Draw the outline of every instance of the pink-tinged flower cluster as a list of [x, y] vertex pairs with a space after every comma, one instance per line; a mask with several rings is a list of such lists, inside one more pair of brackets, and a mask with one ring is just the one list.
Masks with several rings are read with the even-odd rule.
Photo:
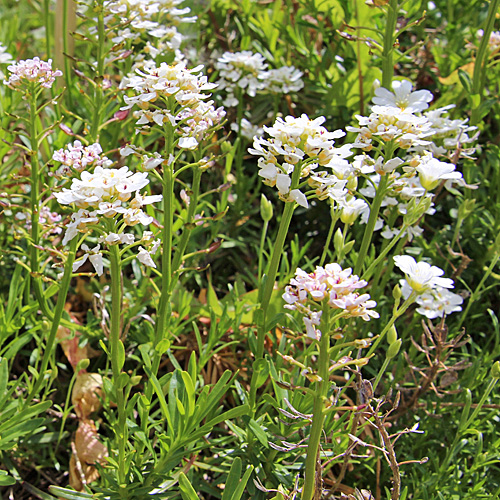
[[45, 61], [41, 60], [37, 57], [34, 58], [20, 61], [8, 66], [8, 69], [11, 73], [8, 80], [3, 82], [14, 89], [19, 87], [24, 83], [32, 82], [37, 83], [46, 88], [51, 88], [55, 80], [55, 78], [62, 75], [61, 70], [52, 70], [52, 60]]
[[107, 157], [101, 156], [102, 148], [98, 142], [88, 146], [83, 146], [81, 142], [77, 140], [73, 144], [69, 144], [66, 148], [54, 152], [52, 159], [62, 164], [55, 175], [60, 176], [69, 175], [73, 169], [79, 172], [95, 166], [101, 166], [111, 164]]
[[360, 317], [367, 321], [371, 318], [378, 318], [379, 314], [371, 309], [376, 306], [376, 302], [370, 299], [370, 294], [359, 294], [357, 290], [366, 286], [367, 282], [352, 274], [352, 268], [343, 270], [339, 264], [333, 263], [322, 267], [317, 266], [314, 272], [308, 273], [299, 268], [296, 270], [295, 277], [290, 281], [290, 285], [286, 287], [283, 297], [286, 303], [285, 308], [298, 311], [303, 314], [307, 335], [313, 338], [319, 339], [322, 333], [316, 327], [320, 325], [322, 311], [315, 308], [326, 299], [330, 308], [344, 310], [346, 317]]

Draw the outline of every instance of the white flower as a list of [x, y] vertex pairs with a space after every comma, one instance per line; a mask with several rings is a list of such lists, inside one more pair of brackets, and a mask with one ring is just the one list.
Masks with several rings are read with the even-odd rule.
[[198, 142], [195, 138], [191, 137], [181, 137], [179, 140], [178, 145], [180, 148], [187, 149], [194, 149], [198, 146]]
[[125, 233], [119, 233], [121, 234], [113, 233], [109, 233], [108, 235], [99, 237], [99, 243], [105, 243], [109, 245], [120, 244], [133, 244], [135, 240], [135, 236], [133, 234]]
[[103, 255], [99, 252], [100, 248], [100, 245], [98, 245], [91, 250], [86, 244], [82, 244], [81, 248], [86, 252], [82, 258], [78, 260], [73, 263], [72, 271], [75, 272], [87, 261], [87, 259], [91, 262], [98, 276], [101, 276], [103, 273]]
[[394, 90], [394, 93], [382, 87], [377, 88], [375, 91], [375, 96], [372, 100], [374, 104], [384, 106], [395, 107], [410, 113], [420, 112], [428, 108], [429, 104], [428, 103], [433, 99], [432, 93], [427, 90], [421, 90], [412, 92], [412, 83], [407, 80], [403, 80], [401, 81], [393, 81], [392, 86]]
[[286, 66], [276, 69], [272, 69], [262, 74], [260, 78], [265, 81], [265, 85], [266, 89], [272, 92], [287, 94], [298, 91], [304, 87], [304, 83], [301, 79], [303, 73], [295, 68], [294, 66]]
[[344, 200], [339, 202], [339, 206], [341, 207], [341, 213], [340, 217], [342, 221], [346, 224], [353, 224], [354, 222], [361, 212], [369, 208], [367, 203], [363, 199], [352, 198], [347, 201]]
[[453, 280], [446, 278], [440, 278], [445, 272], [441, 269], [422, 261], [417, 263], [413, 257], [406, 255], [402, 256], [395, 256], [394, 261], [396, 265], [405, 275], [407, 284], [418, 294], [420, 294], [430, 289], [433, 289], [439, 286], [445, 288], [453, 288]]
[[[416, 312], [430, 319], [442, 318], [444, 315], [448, 315], [462, 310], [463, 298], [459, 295], [454, 293], [447, 289], [440, 286], [433, 288], [416, 297], [416, 302], [419, 306], [416, 310]], [[405, 280], [401, 280], [401, 289], [404, 299], [408, 298], [411, 293], [412, 289]]]
[[261, 136], [264, 132], [263, 128], [253, 124], [248, 120], [246, 118], [242, 118], [241, 123], [241, 131], [238, 130], [238, 123], [232, 123], [230, 129], [238, 133], [239, 132], [244, 138], [248, 140], [252, 140], [256, 136]]
[[151, 254], [147, 250], [142, 247], [139, 247], [139, 254], [138, 252], [137, 258], [140, 262], [148, 267], [156, 268], [156, 264], [155, 263], [151, 257]]
[[462, 179], [462, 174], [455, 171], [455, 165], [450, 163], [441, 162], [435, 158], [430, 154], [426, 154], [421, 160], [417, 168], [416, 169], [419, 174], [420, 183], [425, 189], [429, 191], [435, 188], [441, 180], [458, 179]]
[[218, 83], [221, 90], [226, 90], [228, 95], [224, 102], [224, 106], [236, 106], [238, 102], [234, 95], [239, 89], [243, 89], [249, 96], [254, 97], [257, 91], [262, 90], [265, 86], [263, 81], [265, 69], [268, 67], [264, 57], [260, 54], [255, 54], [250, 51], [243, 51], [234, 53], [226, 52], [217, 60], [215, 66], [219, 73], [219, 78]]

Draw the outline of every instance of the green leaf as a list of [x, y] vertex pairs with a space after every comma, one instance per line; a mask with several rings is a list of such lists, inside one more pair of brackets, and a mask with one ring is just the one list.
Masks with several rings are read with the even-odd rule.
[[125, 351], [123, 343], [119, 338], [117, 346], [117, 354], [116, 352], [117, 360], [118, 370], [121, 371], [124, 365], [125, 361]]
[[240, 500], [240, 499], [244, 492], [246, 486], [251, 474], [252, 474], [254, 468], [253, 465], [249, 465], [245, 473], [240, 481], [238, 486], [231, 498], [231, 500]]
[[472, 81], [468, 72], [464, 71], [463, 69], [459, 68], [458, 71], [458, 76], [461, 83], [464, 89], [467, 93], [468, 94], [472, 94]]
[[224, 491], [222, 496], [222, 500], [232, 500], [233, 494], [238, 486], [240, 480], [241, 470], [241, 457], [236, 457], [232, 465], [225, 483]]
[[200, 500], [196, 492], [188, 479], [182, 471], [179, 476], [179, 484], [183, 500]]
[[91, 500], [95, 498], [94, 495], [82, 492], [78, 492], [60, 487], [56, 486], [49, 486], [49, 491], [56, 495], [60, 498], [68, 500], [79, 500], [86, 499]]
[[219, 300], [211, 282], [211, 277], [209, 274], [209, 280], [207, 286], [207, 302], [209, 306], [216, 315], [220, 317], [223, 313], [223, 310], [219, 302]]
[[8, 475], [7, 471], [1, 470], [0, 471], [0, 486], [10, 486], [15, 484], [16, 483], [16, 479], [11, 476]]
[[265, 432], [262, 428], [254, 419], [250, 419], [248, 423], [248, 425], [252, 432], [255, 436], [260, 442], [261, 444], [267, 448], [269, 446], [267, 436]]

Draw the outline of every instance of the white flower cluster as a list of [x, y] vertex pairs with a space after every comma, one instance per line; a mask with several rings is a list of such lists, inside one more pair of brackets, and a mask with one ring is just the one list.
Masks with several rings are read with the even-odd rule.
[[219, 89], [227, 91], [227, 96], [223, 102], [224, 106], [238, 106], [238, 100], [235, 95], [239, 93], [238, 88], [252, 98], [258, 93], [265, 90], [276, 93], [287, 93], [299, 91], [303, 86], [302, 73], [294, 67], [285, 66], [277, 69], [267, 70], [268, 65], [263, 55], [247, 51], [233, 53], [225, 52], [217, 61], [215, 66], [219, 73]]
[[216, 88], [217, 84], [209, 83], [207, 77], [199, 73], [204, 66], [187, 69], [184, 63], [170, 65], [163, 63], [158, 67], [153, 66], [136, 70], [136, 74], [122, 81], [121, 88], [126, 89], [132, 89], [137, 94], [133, 96], [124, 95], [125, 105], [122, 110], [130, 109], [136, 106], [141, 108], [133, 113], [137, 119], [136, 125], [149, 127], [152, 123], [162, 127], [165, 122], [170, 122], [181, 136], [178, 146], [193, 150], [203, 140], [209, 130], [217, 126], [223, 119], [225, 115], [223, 108], [215, 108], [212, 101], [206, 101], [210, 95], [203, 92]]
[[[100, 251], [100, 244], [110, 245], [121, 244], [133, 245], [135, 241], [135, 235], [123, 233], [125, 227], [140, 224], [147, 226], [155, 219], [143, 211], [143, 207], [161, 201], [162, 195], [143, 196], [140, 192], [149, 182], [147, 178], [147, 173], [132, 173], [126, 166], [118, 169], [96, 166], [93, 172], [83, 171], [80, 179], [74, 177], [70, 188], [65, 188], [53, 195], [61, 205], [73, 205], [78, 209], [71, 217], [71, 221], [67, 226], [63, 241], [64, 246], [80, 233], [86, 233], [96, 228], [100, 234], [99, 245], [92, 249], [82, 247], [86, 252], [84, 257], [75, 262], [73, 269], [78, 269], [87, 259], [93, 264], [96, 271], [100, 276], [103, 272], [102, 255]], [[160, 243], [152, 241], [152, 233], [145, 231], [142, 239], [151, 249], [139, 248], [138, 259], [144, 264], [151, 267], [156, 267], [151, 257], [157, 250]], [[101, 219], [114, 219], [114, 230], [110, 230], [110, 225]]]
[[347, 193], [345, 189], [346, 181], [326, 172], [314, 172], [320, 166], [324, 167], [345, 162], [344, 158], [351, 155], [349, 148], [334, 148], [334, 140], [346, 134], [340, 130], [329, 132], [322, 125], [326, 118], [320, 117], [312, 120], [304, 114], [298, 118], [288, 116], [284, 119], [278, 118], [272, 127], [264, 127], [264, 131], [270, 136], [267, 140], [262, 137], [254, 137], [253, 148], [249, 148], [249, 152], [260, 157], [258, 161], [259, 175], [264, 179], [264, 183], [278, 188], [280, 198], [284, 201], [296, 201], [299, 205], [308, 208], [307, 196], [296, 186], [292, 186], [292, 175], [296, 167], [300, 169], [300, 178], [310, 177], [310, 183], [317, 191], [317, 196], [330, 197], [334, 199], [344, 198]]
[[11, 74], [8, 79], [4, 81], [5, 84], [14, 89], [16, 89], [27, 83], [36, 83], [46, 88], [51, 88], [55, 80], [55, 78], [62, 75], [61, 70], [52, 70], [52, 60], [45, 61], [41, 60], [37, 57], [32, 59], [22, 60], [11, 65], [7, 68]]
[[453, 280], [441, 277], [445, 272], [437, 267], [422, 261], [417, 263], [413, 257], [405, 255], [404, 256], [394, 256], [395, 263], [405, 275], [405, 279], [400, 281], [403, 296], [406, 300], [413, 291], [417, 293], [416, 302], [419, 306], [416, 310], [419, 314], [423, 315], [430, 319], [440, 318], [454, 312], [458, 312], [462, 310], [461, 306], [463, 299], [460, 295], [453, 293], [449, 289], [454, 287]]
[[190, 12], [189, 8], [178, 8], [184, 0], [106, 0], [103, 5], [106, 17], [105, 22], [110, 25], [113, 17], [118, 17], [121, 27], [115, 30], [112, 40], [117, 45], [126, 40], [138, 41], [144, 34], [153, 39], [156, 47], [149, 42], [149, 51], [153, 58], [156, 51], [174, 51], [180, 48], [183, 38], [177, 27], [181, 23], [188, 23], [196, 21], [196, 17], [186, 17]]
[[318, 304], [327, 298], [330, 308], [344, 310], [344, 317], [360, 317], [367, 321], [373, 318], [378, 318], [379, 314], [371, 309], [376, 306], [376, 302], [370, 299], [369, 294], [359, 294], [357, 290], [366, 286], [367, 282], [352, 274], [351, 268], [343, 270], [336, 262], [322, 267], [317, 266], [314, 272], [308, 273], [299, 268], [296, 270], [295, 277], [285, 289], [283, 297], [286, 303], [285, 308], [298, 311], [304, 315], [303, 319], [306, 329], [307, 336], [319, 340], [322, 332], [317, 328], [321, 323], [322, 310], [317, 309]]
[[52, 158], [53, 160], [62, 163], [61, 167], [57, 170], [56, 175], [58, 177], [70, 174], [74, 169], [78, 172], [97, 166], [108, 166], [112, 163], [107, 157], [101, 156], [102, 148], [98, 142], [85, 147], [80, 141], [76, 140], [73, 144], [68, 144], [67, 147], [54, 152]]

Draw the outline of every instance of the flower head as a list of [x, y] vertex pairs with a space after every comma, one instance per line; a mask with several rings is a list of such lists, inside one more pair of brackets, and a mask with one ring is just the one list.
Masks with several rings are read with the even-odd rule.
[[359, 294], [357, 290], [366, 286], [367, 282], [352, 274], [352, 268], [343, 270], [338, 264], [332, 263], [322, 267], [317, 266], [314, 272], [308, 273], [299, 268], [296, 270], [295, 277], [290, 281], [290, 285], [286, 287], [283, 297], [286, 303], [285, 308], [297, 310], [303, 314], [307, 335], [317, 339], [322, 334], [314, 325], [319, 326], [322, 312], [315, 308], [325, 299], [331, 308], [344, 310], [345, 316], [354, 317], [361, 316], [365, 321], [379, 317], [378, 313], [370, 309], [376, 306], [376, 302], [370, 299], [368, 294]]
[[62, 72], [59, 70], [52, 70], [52, 60], [45, 61], [41, 60], [37, 57], [32, 59], [22, 60], [7, 67], [11, 74], [8, 80], [4, 82], [10, 87], [15, 89], [19, 87], [24, 83], [29, 83], [33, 82], [39, 84], [43, 87], [47, 88], [51, 88], [57, 76], [62, 76]]
[[422, 261], [417, 263], [413, 257], [406, 255], [402, 256], [395, 256], [394, 261], [396, 265], [405, 275], [406, 281], [411, 288], [418, 294], [426, 292], [427, 290], [434, 289], [439, 286], [445, 288], [453, 288], [453, 280], [446, 278], [440, 278], [445, 272], [441, 269]]
[[401, 81], [392, 81], [392, 87], [395, 92], [391, 92], [385, 88], [380, 87], [375, 90], [375, 96], [372, 100], [375, 105], [386, 106], [398, 108], [403, 111], [404, 110], [411, 113], [420, 112], [428, 108], [429, 104], [428, 103], [433, 99], [432, 93], [427, 90], [421, 90], [412, 92], [412, 83], [407, 80]]

